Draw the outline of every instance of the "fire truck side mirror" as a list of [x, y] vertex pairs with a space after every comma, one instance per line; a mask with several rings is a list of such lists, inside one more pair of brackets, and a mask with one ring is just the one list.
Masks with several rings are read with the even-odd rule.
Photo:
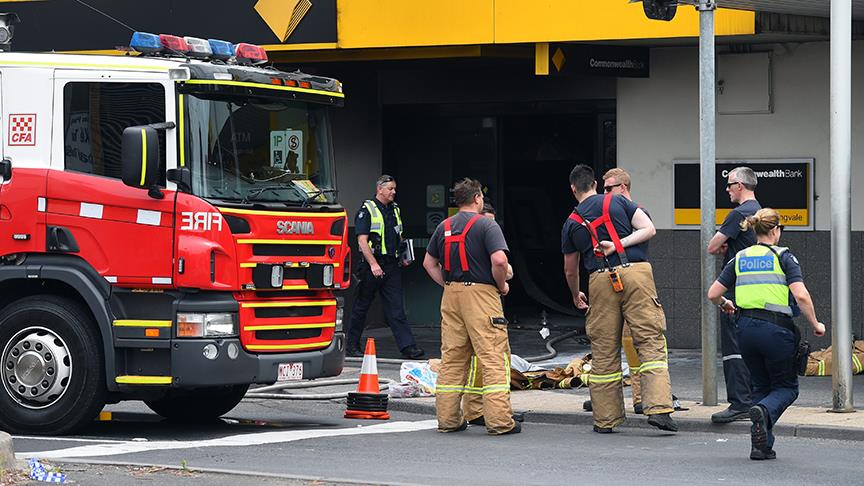
[[132, 187], [143, 189], [151, 189], [157, 187], [159, 180], [159, 160], [160, 148], [156, 129], [149, 126], [133, 126], [125, 129], [122, 138], [122, 179], [125, 184]]
[[12, 165], [11, 161], [7, 159], [2, 159], [4, 160], [0, 160], [0, 182], [6, 181], [11, 179], [12, 175]]

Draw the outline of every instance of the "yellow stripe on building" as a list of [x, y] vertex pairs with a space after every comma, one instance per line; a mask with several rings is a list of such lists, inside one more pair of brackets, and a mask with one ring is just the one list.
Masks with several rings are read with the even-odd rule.
[[[680, 7], [675, 18], [669, 22], [654, 21], [645, 17], [641, 3], [630, 3], [626, 0], [437, 0], [433, 2], [407, 2], [403, 0], [339, 0], [337, 24], [339, 48], [370, 48], [506, 44], [546, 42], [589, 41], [699, 37], [698, 13], [694, 8]], [[715, 32], [718, 36], [755, 34], [755, 12], [718, 9], [715, 16]]]
[[[805, 227], [809, 225], [809, 211], [805, 209], [776, 209], [781, 217], [781, 223], [787, 226], [798, 226]], [[698, 208], [676, 208], [674, 211], [674, 224], [679, 225], [701, 225], [701, 210]], [[722, 224], [725, 218], [731, 211], [731, 209], [725, 208], [717, 208], [715, 218], [718, 225]]]

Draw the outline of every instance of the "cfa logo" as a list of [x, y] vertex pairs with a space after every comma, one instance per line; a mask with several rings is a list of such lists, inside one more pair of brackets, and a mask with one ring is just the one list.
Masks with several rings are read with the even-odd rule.
[[181, 212], [181, 230], [192, 231], [209, 231], [215, 229], [218, 231], [222, 230], [223, 219], [221, 213], [205, 212]]
[[306, 235], [314, 233], [314, 227], [312, 222], [306, 221], [277, 221], [276, 225], [278, 234], [283, 235], [299, 234]]
[[774, 258], [770, 255], [754, 257], [740, 257], [738, 266], [739, 272], [765, 272], [774, 270]]

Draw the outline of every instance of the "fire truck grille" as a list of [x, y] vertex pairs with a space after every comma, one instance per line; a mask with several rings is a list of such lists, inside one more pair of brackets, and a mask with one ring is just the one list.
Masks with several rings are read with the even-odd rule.
[[310, 307], [286, 307], [264, 308], [256, 308], [254, 312], [256, 318], [278, 318], [301, 317], [321, 316], [323, 313], [323, 307], [319, 306], [314, 306]]
[[252, 249], [253, 255], [260, 256], [271, 256], [302, 257], [325, 256], [326, 245], [292, 245], [270, 244], [254, 244]]
[[315, 338], [321, 335], [321, 328], [312, 328], [310, 329], [288, 329], [272, 330], [256, 331], [255, 335], [257, 340], [289, 340]]

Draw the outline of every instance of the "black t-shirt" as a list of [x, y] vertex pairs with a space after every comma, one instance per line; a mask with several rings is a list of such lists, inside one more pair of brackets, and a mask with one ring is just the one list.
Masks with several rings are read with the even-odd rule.
[[[463, 274], [458, 248], [458, 243], [454, 242], [450, 244], [450, 272], [444, 271], [445, 281], [469, 281], [488, 284], [497, 285], [493, 277], [490, 255], [500, 250], [510, 253], [507, 244], [500, 226], [490, 218], [480, 216], [474, 223], [468, 232], [464, 242], [468, 264], [469, 274]], [[445, 246], [444, 223], [437, 225], [426, 250], [428, 254], [439, 260], [443, 268]], [[461, 211], [451, 218], [451, 235], [461, 234], [469, 220], [478, 213]]]
[[[585, 266], [588, 271], [598, 270], [605, 264], [598, 261], [593, 252], [594, 245], [587, 229], [582, 225], [568, 218], [565, 222], [562, 229], [561, 243], [562, 253], [566, 254], [581, 252]], [[624, 238], [633, 232], [631, 221], [634, 214], [639, 208], [637, 204], [620, 195], [613, 195], [609, 210], [612, 221], [619, 238]], [[585, 199], [578, 206], [578, 213], [588, 222], [593, 221], [602, 216], [602, 211], [604, 195], [596, 194]], [[648, 261], [647, 250], [648, 246], [647, 242], [624, 249], [630, 262], [637, 262]], [[599, 241], [612, 241], [604, 225], [597, 227], [597, 236]], [[608, 257], [610, 265], [617, 266], [621, 263], [616, 252]]]
[[[381, 213], [384, 220], [384, 232], [387, 255], [395, 257], [398, 255], [399, 247], [401, 240], [400, 234], [402, 229], [398, 226], [395, 213], [395, 209], [397, 206], [395, 202], [385, 206], [375, 198], [370, 199], [375, 203]], [[371, 233], [371, 220], [370, 215], [364, 204], [358, 211], [355, 217], [355, 233], [358, 235], [369, 235], [369, 238], [373, 245], [373, 253], [377, 256], [382, 255], [381, 251], [380, 238], [377, 233]]]
[[[780, 265], [786, 277], [786, 282], [787, 286], [796, 282], [803, 282], [803, 276], [799, 262], [790, 250], [786, 250], [780, 254], [779, 259]], [[727, 262], [717, 279], [718, 282], [728, 289], [734, 290], [736, 279], [734, 256], [734, 258]], [[793, 314], [797, 315], [797, 303], [791, 293], [789, 295], [789, 304], [793, 309]]]
[[730, 211], [719, 230], [720, 233], [728, 237], [727, 243], [728, 248], [724, 256], [724, 263], [728, 262], [735, 257], [738, 252], [751, 246], [757, 243], [755, 233], [751, 228], [747, 231], [742, 231], [740, 225], [746, 217], [754, 215], [757, 211], [761, 209], [761, 205], [754, 199], [744, 202]]

